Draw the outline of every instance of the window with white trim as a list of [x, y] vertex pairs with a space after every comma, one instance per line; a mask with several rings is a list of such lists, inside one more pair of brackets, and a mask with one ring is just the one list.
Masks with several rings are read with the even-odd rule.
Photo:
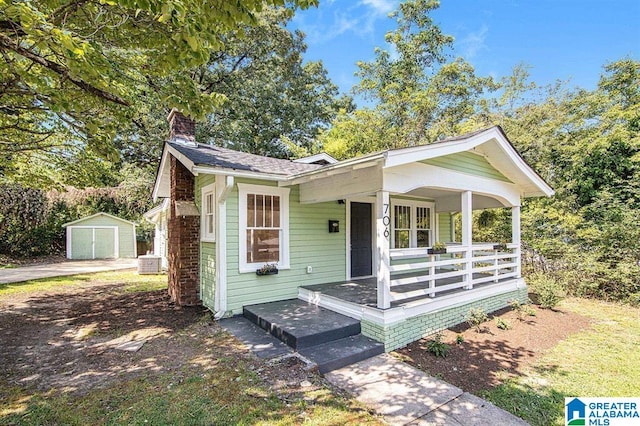
[[397, 200], [392, 200], [393, 227], [391, 247], [396, 249], [407, 248], [411, 248], [430, 247], [434, 241], [434, 226], [433, 203], [413, 201]]
[[211, 184], [202, 188], [201, 218], [201, 241], [214, 242], [215, 240], [215, 209], [216, 205], [215, 188], [215, 184]]
[[284, 188], [243, 184], [238, 184], [239, 192], [239, 255], [240, 272], [251, 272], [267, 264], [277, 264], [279, 268], [289, 268], [289, 188]]

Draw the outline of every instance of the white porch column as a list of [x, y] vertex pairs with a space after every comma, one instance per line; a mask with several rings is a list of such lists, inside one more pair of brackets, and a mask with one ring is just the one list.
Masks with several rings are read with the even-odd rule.
[[467, 284], [465, 288], [470, 290], [472, 287], [473, 274], [472, 269], [472, 263], [471, 258], [473, 257], [472, 242], [472, 191], [466, 191], [461, 194], [461, 210], [462, 214], [461, 241], [463, 247], [465, 247], [464, 255], [465, 259], [465, 269], [466, 273], [464, 277]]
[[516, 257], [516, 263], [517, 265], [515, 269], [518, 278], [521, 277], [521, 229], [520, 210], [520, 206], [512, 206], [512, 243], [518, 245], [514, 250], [514, 254]]
[[390, 234], [391, 230], [390, 221], [390, 210], [389, 193], [386, 191], [378, 191], [376, 194], [376, 241], [378, 262], [377, 277], [377, 308], [384, 309], [390, 308], [391, 299], [390, 294]]

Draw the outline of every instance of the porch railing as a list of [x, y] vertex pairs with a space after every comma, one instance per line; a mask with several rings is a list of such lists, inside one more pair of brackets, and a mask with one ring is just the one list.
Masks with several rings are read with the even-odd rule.
[[413, 249], [394, 249], [390, 251], [391, 264], [390, 268], [391, 276], [390, 284], [391, 290], [391, 301], [398, 301], [425, 296], [434, 297], [439, 293], [462, 288], [467, 289], [473, 289], [474, 285], [516, 277], [520, 275], [519, 244], [508, 244], [504, 247], [497, 248], [493, 243], [474, 244], [470, 247], [455, 244], [447, 245], [446, 254], [429, 254], [427, 248]]

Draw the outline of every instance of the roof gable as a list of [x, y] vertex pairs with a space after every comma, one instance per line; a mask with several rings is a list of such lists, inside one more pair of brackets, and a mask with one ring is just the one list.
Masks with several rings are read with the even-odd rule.
[[509, 181], [521, 187], [524, 196], [552, 196], [554, 191], [524, 160], [517, 152], [500, 127], [495, 126], [488, 129], [478, 131], [456, 137], [450, 138], [427, 145], [392, 150], [386, 151], [384, 168], [395, 167], [415, 162], [423, 162], [438, 158], [440, 162], [449, 155], [466, 152], [482, 155], [489, 164]]
[[77, 224], [81, 222], [100, 216], [104, 216], [124, 223], [130, 225], [136, 226], [136, 223], [129, 221], [113, 215], [104, 212], [101, 212], [88, 216], [63, 224], [62, 227], [65, 227]]

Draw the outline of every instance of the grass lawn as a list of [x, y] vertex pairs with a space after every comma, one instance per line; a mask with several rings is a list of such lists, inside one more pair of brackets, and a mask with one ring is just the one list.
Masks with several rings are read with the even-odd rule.
[[[67, 425], [106, 424], [200, 425], [261, 424], [290, 425], [303, 423], [329, 425], [358, 424], [381, 424], [378, 420], [354, 400], [329, 387], [323, 378], [298, 366], [259, 361], [200, 310], [191, 307], [195, 319], [147, 342], [139, 352], [129, 353], [110, 349], [96, 352], [95, 347], [119, 335], [130, 322], [145, 327], [157, 326], [153, 321], [185, 318], [183, 310], [165, 306], [166, 275], [138, 275], [134, 272], [108, 272], [34, 281], [0, 286], [0, 344], [5, 346], [3, 368], [0, 372], [0, 425], [19, 425], [63, 424]], [[100, 323], [99, 333], [67, 339], [68, 333], [92, 322]], [[47, 353], [61, 348], [76, 362], [48, 360], [49, 365], [40, 366]], [[95, 378], [82, 388], [72, 386], [88, 375]], [[146, 306], [152, 302], [169, 310], [166, 315]], [[24, 354], [36, 350], [42, 351], [30, 361]], [[69, 385], [61, 385], [59, 380], [65, 380], [64, 370], [69, 370]], [[126, 309], [114, 309], [134, 300], [142, 301], [137, 305], [127, 305]], [[53, 313], [74, 307], [51, 319], [48, 306]], [[33, 325], [20, 325], [22, 317]], [[56, 372], [54, 379], [46, 373]]]
[[66, 276], [4, 284], [0, 284], [0, 302], [4, 298], [14, 295], [25, 294], [29, 294], [35, 292], [45, 292], [50, 291], [54, 292], [79, 290], [88, 285], [94, 285], [97, 283], [119, 285], [121, 292], [135, 292], [159, 290], [167, 287], [166, 275], [138, 275], [137, 273], [129, 271], [115, 271], [107, 272]]
[[579, 298], [564, 300], [559, 307], [594, 319], [595, 323], [592, 328], [573, 335], [556, 346], [533, 367], [526, 375], [510, 380], [494, 389], [479, 394], [498, 406], [515, 414], [533, 425], [541, 425], [564, 424], [564, 398], [576, 396], [591, 397], [640, 397], [640, 309], [632, 307]]

